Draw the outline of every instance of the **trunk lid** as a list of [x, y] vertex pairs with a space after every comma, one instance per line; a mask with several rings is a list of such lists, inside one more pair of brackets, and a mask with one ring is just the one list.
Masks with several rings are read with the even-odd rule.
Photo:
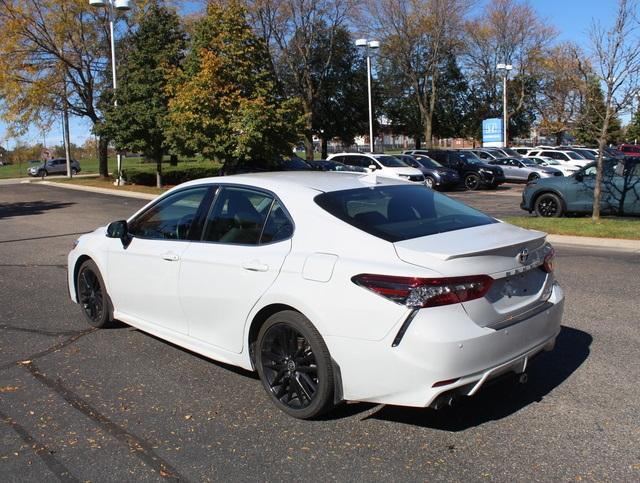
[[467, 302], [462, 304], [471, 318], [480, 326], [498, 327], [541, 306], [549, 298], [554, 276], [540, 269], [548, 249], [544, 233], [520, 228], [504, 223], [498, 223], [443, 233], [394, 243], [398, 257], [408, 263], [438, 271], [444, 277], [452, 277], [474, 275], [489, 275], [495, 280], [485, 297]]

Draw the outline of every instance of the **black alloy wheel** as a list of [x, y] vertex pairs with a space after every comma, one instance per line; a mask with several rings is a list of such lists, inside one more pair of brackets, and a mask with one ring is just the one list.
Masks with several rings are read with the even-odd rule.
[[481, 182], [480, 176], [474, 173], [470, 173], [465, 176], [464, 181], [464, 185], [467, 190], [475, 190], [479, 189]]
[[537, 198], [535, 202], [535, 210], [539, 217], [558, 217], [562, 216], [564, 210], [563, 209], [562, 200], [556, 195], [552, 193], [544, 193]]
[[317, 417], [333, 405], [333, 374], [329, 352], [320, 335], [312, 324], [302, 314], [292, 311], [283, 311], [270, 317], [261, 328], [258, 334], [256, 356], [258, 372], [263, 385], [273, 401], [281, 410], [294, 417], [302, 419]]
[[87, 322], [92, 326], [99, 328], [107, 327], [111, 323], [109, 299], [105, 289], [105, 286], [99, 271], [95, 263], [91, 260], [88, 260], [83, 263], [78, 272], [76, 284], [78, 301], [82, 309]]

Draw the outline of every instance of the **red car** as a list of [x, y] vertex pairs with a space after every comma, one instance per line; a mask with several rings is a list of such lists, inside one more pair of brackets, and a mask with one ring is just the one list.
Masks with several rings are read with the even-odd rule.
[[618, 150], [624, 154], [626, 156], [636, 157], [640, 157], [640, 145], [630, 144], [621, 144], [618, 148]]

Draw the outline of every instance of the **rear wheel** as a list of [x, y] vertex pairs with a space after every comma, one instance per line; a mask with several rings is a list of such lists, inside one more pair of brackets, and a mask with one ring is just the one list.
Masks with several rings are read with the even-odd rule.
[[87, 260], [81, 266], [78, 272], [76, 283], [76, 291], [79, 303], [82, 308], [84, 316], [89, 324], [94, 327], [101, 328], [108, 327], [112, 322], [110, 311], [109, 299], [105, 289], [105, 285], [97, 265], [91, 260]]
[[528, 181], [532, 181], [540, 179], [540, 175], [536, 173], [529, 174]]
[[71, 172], [73, 176], [77, 175], [78, 171], [76, 168], [71, 168]]
[[271, 399], [278, 408], [291, 416], [302, 419], [317, 417], [331, 408], [333, 403], [333, 389], [334, 377], [329, 352], [321, 336], [308, 319], [298, 312], [284, 311], [275, 314], [266, 321], [259, 331], [256, 347], [256, 364], [261, 381]]
[[538, 216], [545, 217], [558, 217], [562, 216], [564, 209], [560, 197], [553, 193], [544, 193], [537, 198], [534, 205], [535, 210]]
[[475, 190], [479, 189], [481, 182], [480, 176], [478, 174], [474, 173], [468, 173], [464, 178], [464, 184], [466, 189], [469, 190]]

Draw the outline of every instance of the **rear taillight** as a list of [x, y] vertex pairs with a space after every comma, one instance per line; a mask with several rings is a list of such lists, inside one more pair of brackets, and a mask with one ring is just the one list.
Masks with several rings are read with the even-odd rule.
[[406, 305], [411, 308], [419, 308], [440, 306], [464, 302], [480, 298], [486, 294], [491, 286], [493, 279], [486, 275], [443, 278], [422, 278], [366, 274], [360, 274], [352, 278], [353, 282], [397, 303]]
[[543, 270], [548, 273], [552, 273], [554, 269], [555, 250], [551, 247], [549, 245], [549, 249], [546, 254], [544, 258], [544, 261], [542, 267]]

